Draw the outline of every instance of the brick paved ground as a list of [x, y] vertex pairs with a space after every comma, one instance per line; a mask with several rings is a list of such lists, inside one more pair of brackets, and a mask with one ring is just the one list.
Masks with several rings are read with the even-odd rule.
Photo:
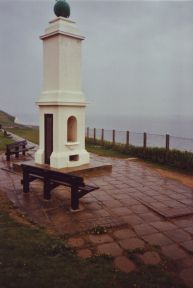
[[[97, 185], [101, 188], [93, 192], [80, 200], [82, 210], [76, 213], [69, 212], [70, 204], [70, 194], [68, 190], [63, 187], [55, 189], [50, 201], [43, 200], [42, 195], [42, 184], [38, 181], [34, 181], [31, 185], [30, 193], [23, 195], [22, 188], [20, 183], [21, 175], [9, 172], [4, 169], [10, 168], [1, 154], [0, 169], [0, 189], [6, 191], [8, 198], [32, 221], [50, 229], [61, 235], [68, 233], [71, 235], [69, 239], [69, 245], [73, 246], [80, 257], [86, 258], [96, 254], [110, 254], [115, 258], [114, 262], [117, 268], [127, 272], [137, 269], [135, 261], [128, 257], [128, 251], [139, 251], [138, 258], [142, 263], [155, 265], [159, 263], [164, 255], [173, 261], [176, 268], [181, 278], [186, 283], [187, 287], [193, 287], [193, 216], [192, 212], [193, 202], [193, 193], [192, 189], [183, 185], [176, 181], [161, 177], [158, 173], [148, 168], [144, 165], [133, 160], [123, 159], [107, 159], [92, 155], [92, 159], [111, 162], [113, 167], [112, 173], [99, 172], [83, 173], [87, 183]], [[105, 235], [94, 235], [87, 233], [78, 233], [90, 229], [97, 225], [111, 227]], [[186, 214], [186, 216], [180, 216]]]

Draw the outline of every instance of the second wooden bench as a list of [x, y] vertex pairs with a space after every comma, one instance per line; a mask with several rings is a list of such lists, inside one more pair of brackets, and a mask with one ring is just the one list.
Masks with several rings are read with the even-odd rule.
[[27, 141], [25, 140], [21, 140], [23, 141], [19, 141], [6, 145], [6, 151], [5, 153], [7, 162], [8, 161], [10, 161], [10, 156], [14, 154], [15, 154], [16, 159], [17, 158], [19, 157], [19, 153], [23, 153], [21, 154], [24, 155], [26, 154], [24, 153], [30, 149], [26, 148], [27, 144]]

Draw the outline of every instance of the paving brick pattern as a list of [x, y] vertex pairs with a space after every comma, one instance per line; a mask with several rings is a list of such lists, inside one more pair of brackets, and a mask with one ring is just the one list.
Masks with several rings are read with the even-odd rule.
[[[97, 159], [98, 161], [111, 163], [113, 168], [111, 172], [85, 172], [83, 175], [87, 183], [94, 184], [101, 188], [87, 195], [80, 200], [81, 211], [74, 213], [70, 212], [70, 196], [69, 189], [62, 186], [55, 189], [52, 194], [52, 199], [48, 201], [43, 200], [42, 193], [42, 183], [35, 181], [30, 184], [30, 193], [24, 194], [20, 183], [22, 175], [12, 172], [12, 163], [6, 163], [4, 155], [0, 155], [1, 159], [0, 164], [0, 190], [5, 191], [8, 197], [16, 207], [32, 221], [55, 232], [60, 235], [72, 234], [68, 241], [69, 245], [73, 246], [76, 250], [78, 255], [83, 258], [87, 258], [97, 254], [110, 254], [115, 257], [114, 263], [117, 268], [125, 272], [129, 272], [137, 269], [136, 265], [128, 256], [127, 251], [138, 248], [144, 249], [144, 253], [138, 257], [145, 263], [154, 264], [158, 263], [163, 255], [175, 261], [175, 265], [179, 268], [179, 274], [188, 287], [193, 287], [193, 215], [191, 211], [193, 207], [192, 189], [176, 181], [162, 177], [155, 171], [138, 162], [127, 159], [109, 159], [92, 155], [92, 159]], [[86, 231], [98, 225], [104, 226], [112, 228], [108, 233], [103, 235], [79, 234], [79, 232]], [[33, 153], [32, 152], [23, 158], [23, 160], [29, 160], [33, 158]], [[160, 247], [159, 253], [152, 250], [151, 245]]]
[[153, 233], [155, 234], [151, 234], [143, 236], [142, 237], [143, 239], [151, 245], [156, 245], [161, 247], [164, 246], [168, 245], [173, 243], [172, 240], [171, 240], [162, 233]]
[[162, 247], [162, 251], [165, 256], [173, 260], [182, 259], [186, 258], [187, 254], [185, 251], [176, 244], [170, 244], [172, 245], [164, 246]]
[[72, 247], [76, 248], [81, 247], [84, 245], [84, 241], [83, 238], [79, 237], [73, 237], [68, 239], [68, 244]]
[[92, 255], [92, 251], [88, 249], [79, 249], [81, 250], [77, 250], [77, 254], [80, 258], [85, 259], [90, 258]]
[[126, 228], [128, 229], [124, 229], [118, 230], [114, 232], [114, 236], [118, 239], [128, 239], [136, 236], [135, 232], [133, 230]]
[[138, 238], [132, 238], [128, 239], [124, 239], [120, 241], [119, 242], [120, 246], [126, 250], [133, 250], [137, 249], [144, 248], [145, 244], [144, 241]]
[[102, 234], [104, 235], [89, 235], [89, 239], [92, 243], [97, 244], [108, 243], [113, 242], [113, 237], [112, 239], [109, 235], [105, 234]]
[[135, 265], [131, 260], [124, 256], [118, 256], [120, 257], [116, 257], [114, 261], [115, 267], [124, 272], [127, 272], [125, 273], [131, 272], [136, 269], [136, 266]]
[[100, 245], [98, 245], [97, 250], [97, 254], [101, 255], [105, 254], [115, 256], [113, 257], [119, 256], [123, 254], [123, 251], [117, 243], [113, 242], [112, 243], [108, 243]]
[[142, 256], [141, 254], [140, 257], [144, 264], [149, 265], [158, 265], [161, 261], [161, 259], [158, 253], [154, 251], [147, 251], [149, 252], [145, 252]]

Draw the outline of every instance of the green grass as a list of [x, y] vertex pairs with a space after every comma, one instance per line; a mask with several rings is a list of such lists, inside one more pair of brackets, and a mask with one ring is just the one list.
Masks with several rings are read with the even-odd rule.
[[97, 145], [86, 143], [86, 148], [88, 152], [94, 153], [100, 156], [111, 157], [124, 158], [128, 158], [128, 155], [125, 154], [119, 151], [112, 150], [111, 148], [107, 148], [103, 146]]
[[[39, 130], [38, 128], [22, 127], [16, 127], [14, 128], [7, 128], [6, 131], [8, 131], [24, 138], [34, 143], [38, 144], [39, 142]], [[0, 151], [5, 151], [6, 147], [6, 145], [14, 142], [11, 138], [5, 137], [3, 134], [3, 132], [0, 132]]]
[[0, 132], [0, 151], [5, 151], [6, 147], [6, 145], [12, 143], [13, 141], [9, 138], [4, 136], [2, 132]]
[[39, 129], [37, 128], [32, 128], [25, 126], [27, 127], [18, 127], [7, 129], [9, 131], [34, 143], [38, 144], [39, 142]]
[[[3, 111], [0, 111], [0, 123], [2, 126], [2, 128], [26, 139], [34, 143], [38, 144], [39, 142], [39, 129], [34, 127], [32, 128], [29, 127], [21, 124], [16, 124], [14, 123], [15, 117], [14, 117]], [[14, 142], [12, 140], [8, 138], [3, 136], [3, 133], [0, 133], [0, 151], [6, 150], [5, 149], [6, 145], [12, 143]]]

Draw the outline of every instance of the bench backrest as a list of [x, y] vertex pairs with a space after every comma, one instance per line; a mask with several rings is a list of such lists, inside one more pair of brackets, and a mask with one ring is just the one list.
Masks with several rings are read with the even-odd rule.
[[23, 171], [25, 171], [36, 176], [36, 175], [42, 177], [45, 175], [45, 170], [41, 168], [31, 166], [24, 164], [20, 165], [22, 166]]
[[21, 140], [23, 141], [19, 141], [9, 144], [7, 144], [6, 147], [7, 151], [11, 151], [10, 152], [22, 149], [24, 147], [27, 145], [27, 141], [25, 140]]
[[47, 176], [51, 181], [57, 181], [69, 184], [72, 186], [79, 186], [84, 185], [84, 181], [83, 177], [77, 176], [78, 175], [68, 174], [64, 173], [47, 169], [39, 168], [40, 167], [31, 166], [24, 164], [22, 164], [23, 171], [25, 171], [32, 175], [36, 176], [43, 177]]
[[82, 177], [71, 174], [61, 173], [63, 172], [53, 171], [49, 170], [49, 176], [51, 180], [55, 181], [59, 181], [68, 183], [73, 186], [79, 186], [84, 184], [84, 181]]

